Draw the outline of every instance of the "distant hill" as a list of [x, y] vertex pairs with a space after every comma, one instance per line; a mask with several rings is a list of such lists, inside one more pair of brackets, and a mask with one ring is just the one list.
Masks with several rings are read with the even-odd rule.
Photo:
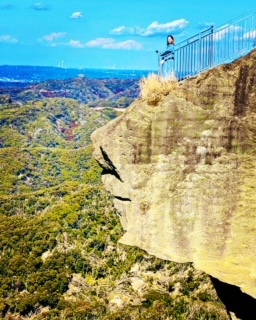
[[14, 83], [6, 82], [0, 82], [0, 103], [5, 103], [7, 99], [10, 102], [17, 102], [24, 103], [35, 100], [41, 100], [47, 98], [53, 98], [57, 97], [74, 99], [80, 102], [90, 104], [91, 107], [96, 106], [127, 107], [132, 102], [139, 97], [139, 79], [90, 79], [83, 77], [64, 80], [48, 80], [44, 82], [36, 84], [13, 82]]
[[76, 68], [64, 68], [60, 67], [40, 66], [2, 65], [0, 68], [0, 82], [21, 83], [38, 83], [50, 80], [61, 80], [74, 79], [80, 77], [85, 77], [89, 79], [139, 79], [143, 77], [147, 77], [151, 73], [155, 73], [158, 71], [148, 70], [121, 70], [113, 68], [108, 69]]

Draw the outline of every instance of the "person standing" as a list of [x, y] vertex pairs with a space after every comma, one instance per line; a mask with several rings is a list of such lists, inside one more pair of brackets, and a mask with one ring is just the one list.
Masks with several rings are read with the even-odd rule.
[[170, 59], [174, 59], [174, 49], [175, 41], [173, 36], [172, 35], [168, 35], [167, 38], [167, 46], [166, 51], [165, 51], [159, 56], [162, 58], [160, 63], [163, 64], [168, 60]]
[[155, 51], [158, 55], [158, 74], [160, 77], [171, 78], [175, 78], [174, 63], [174, 49], [175, 41], [173, 36], [168, 34], [167, 39], [167, 46], [166, 50], [162, 53], [157, 50]]

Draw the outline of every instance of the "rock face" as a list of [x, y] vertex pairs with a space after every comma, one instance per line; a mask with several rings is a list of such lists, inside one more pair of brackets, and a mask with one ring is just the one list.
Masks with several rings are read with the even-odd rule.
[[193, 262], [195, 267], [224, 282], [240, 287], [242, 291], [256, 299], [256, 107], [256, 50], [251, 54], [229, 65], [224, 65], [202, 74], [196, 78], [179, 83], [179, 87], [159, 102], [157, 106], [148, 105], [146, 101], [141, 99], [134, 102], [124, 114], [93, 133], [94, 156], [103, 168], [102, 176], [105, 186], [115, 197], [115, 205], [118, 210], [125, 233], [120, 242], [139, 247], [160, 258], [178, 262]]

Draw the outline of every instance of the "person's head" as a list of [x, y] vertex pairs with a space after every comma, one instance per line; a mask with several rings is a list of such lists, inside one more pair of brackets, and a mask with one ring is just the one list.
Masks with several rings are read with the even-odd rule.
[[171, 44], [175, 45], [173, 44], [175, 44], [174, 37], [172, 35], [168, 35], [167, 38], [167, 46]]

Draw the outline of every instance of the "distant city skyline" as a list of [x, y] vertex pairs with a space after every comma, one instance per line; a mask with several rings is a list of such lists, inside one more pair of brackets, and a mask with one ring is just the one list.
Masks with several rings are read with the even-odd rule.
[[125, 2], [114, 0], [98, 0], [88, 1], [74, 0], [66, 2], [58, 0], [37, 2], [32, 0], [0, 0], [0, 65], [21, 65], [50, 66], [68, 68], [99, 68], [140, 70], [157, 70], [157, 59], [156, 50], [164, 50], [166, 45], [166, 38], [168, 34], [173, 34], [177, 43], [202, 31], [210, 26], [223, 24], [256, 8], [255, 0], [247, 0], [241, 1], [233, 0], [209, 2], [199, 0], [195, 1], [183, 0], [179, 1], [161, 0], [130, 0]]

